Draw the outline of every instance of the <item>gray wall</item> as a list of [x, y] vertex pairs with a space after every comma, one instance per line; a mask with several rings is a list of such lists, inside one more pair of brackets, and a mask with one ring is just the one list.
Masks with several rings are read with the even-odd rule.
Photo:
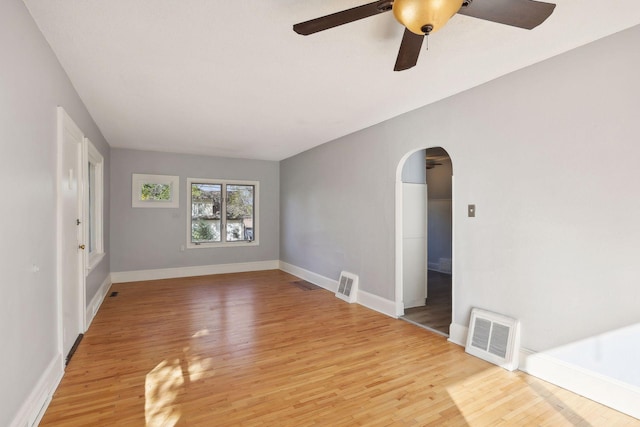
[[[0, 169], [4, 195], [0, 217], [0, 270], [2, 274], [2, 297], [0, 301], [0, 338], [3, 350], [0, 354], [0, 365], [4, 367], [0, 378], [0, 425], [6, 426], [10, 424], [48, 366], [58, 354], [58, 319], [56, 301], [56, 106], [61, 105], [103, 154], [107, 171], [109, 166], [109, 148], [21, 0], [3, 0], [0, 4], [0, 54], [3, 59], [0, 71]], [[95, 294], [96, 283], [102, 283], [108, 272], [109, 260], [107, 256], [88, 279], [87, 295]], [[105, 205], [105, 247], [109, 255], [109, 195], [107, 187]]]
[[[448, 151], [455, 167], [454, 210], [454, 323], [467, 326], [471, 307], [478, 306], [519, 318], [523, 324], [523, 346], [538, 351], [640, 321], [639, 290], [640, 199], [638, 195], [640, 146], [640, 80], [636, 77], [640, 64], [640, 27], [636, 27], [506, 76], [476, 88], [281, 161], [281, 260], [330, 278], [337, 278], [341, 268], [359, 274], [361, 289], [393, 301], [395, 297], [394, 205], [396, 172], [403, 155], [417, 149], [440, 145]], [[466, 204], [477, 204], [477, 218], [466, 218]]]
[[[119, 149], [112, 149], [111, 187], [112, 199], [111, 209], [112, 233], [111, 240], [112, 244], [111, 271], [116, 272], [261, 261], [279, 260], [279, 162], [236, 159]], [[186, 179], [190, 178], [212, 178], [259, 181], [259, 246], [250, 246], [217, 248], [179, 249], [187, 243], [187, 221], [188, 217]], [[131, 182], [133, 173], [180, 176], [179, 191], [179, 208], [131, 208]]]

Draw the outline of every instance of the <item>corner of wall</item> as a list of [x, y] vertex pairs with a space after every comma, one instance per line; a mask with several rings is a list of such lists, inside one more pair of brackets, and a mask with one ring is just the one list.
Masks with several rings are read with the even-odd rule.
[[38, 425], [48, 406], [56, 389], [62, 378], [64, 373], [64, 367], [62, 355], [58, 354], [50, 362], [27, 399], [23, 403], [10, 425], [10, 427], [28, 427]]
[[466, 342], [468, 333], [468, 327], [463, 326], [455, 323], [450, 323], [450, 332], [448, 341], [461, 346], [466, 346]]
[[303, 279], [309, 282], [319, 286], [331, 292], [336, 292], [338, 288], [338, 284], [337, 280], [334, 280], [318, 274], [297, 266], [281, 261], [279, 261], [279, 269], [288, 273], [294, 275]]
[[[338, 285], [337, 281], [285, 262], [279, 261], [280, 270], [281, 270], [301, 278], [334, 293], [337, 291]], [[395, 314], [395, 302], [386, 299], [359, 289], [358, 288], [357, 303], [370, 309], [394, 318], [398, 318]]]

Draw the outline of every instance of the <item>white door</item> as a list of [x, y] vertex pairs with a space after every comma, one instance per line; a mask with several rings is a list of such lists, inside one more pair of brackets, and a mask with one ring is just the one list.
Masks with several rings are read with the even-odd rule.
[[81, 195], [81, 166], [83, 134], [62, 108], [58, 106], [58, 213], [59, 245], [58, 252], [59, 284], [62, 352], [63, 356], [67, 356], [78, 336], [84, 332], [84, 298], [83, 249]]
[[403, 249], [402, 256], [403, 264], [403, 303], [405, 309], [425, 305], [427, 293], [427, 184], [402, 183], [403, 212], [402, 225]]

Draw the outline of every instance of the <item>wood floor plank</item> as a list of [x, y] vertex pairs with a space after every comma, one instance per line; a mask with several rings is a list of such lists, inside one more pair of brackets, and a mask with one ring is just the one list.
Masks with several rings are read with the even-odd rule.
[[399, 320], [395, 320], [355, 304], [348, 304], [324, 290], [303, 291], [293, 284], [301, 279], [277, 270], [271, 271], [119, 284], [112, 286], [119, 296], [106, 299], [70, 363], [40, 425], [45, 426], [387, 426], [600, 425], [638, 425], [639, 421], [522, 373], [511, 373], [471, 356], [441, 336]]

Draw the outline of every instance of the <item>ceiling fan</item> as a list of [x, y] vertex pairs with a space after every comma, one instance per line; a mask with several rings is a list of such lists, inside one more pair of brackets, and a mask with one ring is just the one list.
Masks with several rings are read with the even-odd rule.
[[380, 0], [293, 25], [294, 32], [303, 35], [308, 35], [392, 10], [395, 17], [405, 28], [394, 71], [406, 70], [416, 65], [424, 37], [440, 29], [456, 13], [490, 21], [526, 29], [532, 29], [544, 22], [552, 13], [556, 5], [532, 0]]
[[427, 154], [425, 164], [426, 162], [426, 169], [432, 169], [436, 167], [437, 166], [442, 166], [444, 161], [445, 162], [449, 160], [449, 156], [428, 156]]

